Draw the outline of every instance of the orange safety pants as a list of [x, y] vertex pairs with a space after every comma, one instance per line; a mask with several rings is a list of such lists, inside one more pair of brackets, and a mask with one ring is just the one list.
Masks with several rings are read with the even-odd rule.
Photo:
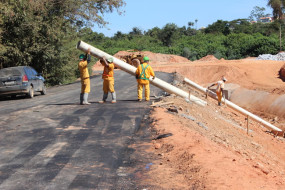
[[216, 92], [218, 99], [218, 103], [221, 103], [222, 99], [222, 94], [223, 96], [222, 91], [218, 91]]
[[108, 92], [114, 93], [112, 92], [115, 92], [114, 87], [114, 79], [104, 79], [103, 84], [103, 91], [106, 95]]
[[139, 82], [137, 87], [138, 91], [137, 89], [138, 95], [138, 99], [142, 99], [143, 88], [145, 88], [145, 99], [146, 101], [150, 100], [150, 90], [149, 83], [147, 84], [140, 84]]
[[89, 93], [90, 91], [90, 79], [88, 78], [84, 78], [86, 79], [81, 79], [81, 91], [82, 95], [84, 93]]

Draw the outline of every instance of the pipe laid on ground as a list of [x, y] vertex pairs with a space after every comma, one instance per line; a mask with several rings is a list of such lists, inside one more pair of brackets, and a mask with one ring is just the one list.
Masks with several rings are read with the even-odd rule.
[[[100, 58], [104, 57], [107, 58], [112, 57], [115, 65], [122, 70], [130, 74], [135, 76], [136, 68], [136, 67], [126, 63], [123, 61], [104, 52], [82, 41], [79, 41], [76, 47], [80, 50], [84, 52], [87, 52], [90, 47], [90, 54], [95, 57]], [[156, 77], [154, 80], [151, 76], [150, 81], [150, 83], [157, 87], [162, 89], [171, 94], [175, 94], [187, 100], [192, 101], [197, 104], [203, 106], [204, 106], [208, 103], [204, 101], [182, 90], [160, 79]]]
[[[273, 130], [278, 132], [282, 132], [283, 131], [270, 123], [257, 116], [246, 110], [233, 103], [232, 102], [225, 99], [223, 100], [222, 98], [222, 102], [223, 102], [230, 107], [234, 109], [247, 116], [248, 116], [254, 120], [261, 123], [266, 127]], [[204, 93], [208, 93], [209, 96], [215, 99], [217, 99], [217, 97], [215, 93], [211, 91], [210, 91], [206, 88], [204, 88], [201, 86], [190, 80], [186, 78], [184, 78], [184, 80], [185, 82], [193, 87], [198, 90]]]

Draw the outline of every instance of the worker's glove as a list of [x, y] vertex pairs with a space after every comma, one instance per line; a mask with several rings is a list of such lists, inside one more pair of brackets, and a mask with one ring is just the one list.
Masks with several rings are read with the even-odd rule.
[[155, 78], [155, 76], [153, 76], [153, 81]]

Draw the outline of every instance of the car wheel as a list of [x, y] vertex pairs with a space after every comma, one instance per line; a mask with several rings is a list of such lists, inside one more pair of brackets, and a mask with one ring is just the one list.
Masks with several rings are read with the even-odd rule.
[[29, 89], [29, 91], [27, 95], [28, 98], [33, 98], [34, 96], [34, 91], [33, 86], [30, 86]]
[[44, 85], [43, 84], [42, 91], [40, 91], [41, 95], [46, 95], [47, 91], [46, 90], [46, 86]]

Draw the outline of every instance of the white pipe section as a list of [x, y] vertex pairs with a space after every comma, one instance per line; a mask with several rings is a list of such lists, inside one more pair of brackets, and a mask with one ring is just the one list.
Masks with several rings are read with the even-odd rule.
[[[270, 129], [272, 129], [275, 131], [281, 132], [283, 131], [270, 123], [257, 116], [246, 110], [233, 103], [232, 102], [225, 99], [222, 99], [222, 103], [223, 102], [228, 106], [234, 109], [247, 116], [248, 116], [254, 120], [261, 123], [265, 126]], [[198, 90], [204, 93], [208, 93], [209, 96], [215, 99], [217, 99], [217, 95], [213, 92], [208, 90], [207, 88], [203, 88], [203, 87], [190, 80], [186, 78], [184, 78], [184, 80], [185, 82], [193, 87]]]
[[[87, 52], [89, 48], [90, 50], [90, 54], [95, 57], [100, 58], [104, 57], [107, 58], [112, 57], [115, 65], [122, 70], [130, 74], [135, 76], [136, 68], [136, 67], [126, 63], [123, 61], [104, 52], [82, 41], [79, 41], [77, 45], [77, 49], [82, 50], [80, 51]], [[199, 105], [204, 106], [208, 103], [204, 101], [180, 89], [156, 77], [154, 80], [151, 76], [150, 81], [150, 83], [157, 87], [162, 89], [171, 94], [175, 94], [187, 100], [192, 101]]]

